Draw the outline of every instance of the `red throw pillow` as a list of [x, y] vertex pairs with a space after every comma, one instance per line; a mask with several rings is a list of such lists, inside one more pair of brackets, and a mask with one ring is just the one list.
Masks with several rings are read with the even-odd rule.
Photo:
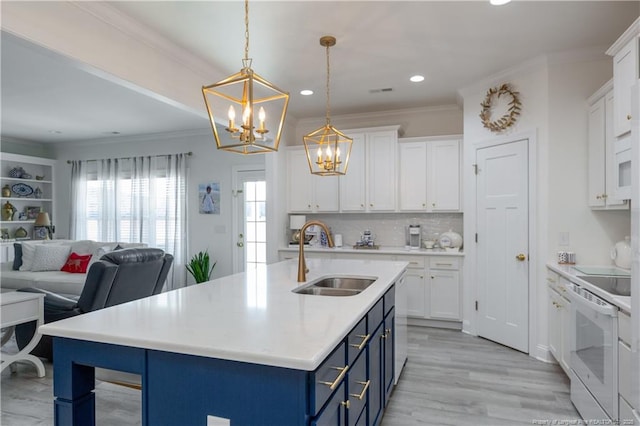
[[80, 255], [74, 252], [72, 252], [69, 256], [61, 271], [72, 273], [86, 273], [88, 265], [92, 256], [91, 254], [84, 255]]

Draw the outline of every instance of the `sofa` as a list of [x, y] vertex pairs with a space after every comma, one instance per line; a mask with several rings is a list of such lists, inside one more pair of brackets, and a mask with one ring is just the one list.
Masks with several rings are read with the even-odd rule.
[[147, 247], [144, 243], [99, 242], [88, 240], [31, 240], [14, 243], [14, 258], [12, 262], [4, 262], [0, 264], [0, 287], [3, 292], [16, 290], [21, 288], [32, 287], [77, 298], [82, 292], [89, 267], [104, 255], [117, 249]]

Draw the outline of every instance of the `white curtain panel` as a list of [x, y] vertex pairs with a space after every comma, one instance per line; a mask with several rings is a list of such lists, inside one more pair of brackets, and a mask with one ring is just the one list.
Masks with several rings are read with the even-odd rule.
[[116, 241], [135, 243], [146, 243], [150, 247], [160, 248], [174, 256], [174, 262], [165, 289], [171, 289], [186, 286], [186, 270], [184, 266], [187, 253], [187, 161], [186, 154], [79, 161], [72, 162], [72, 209], [71, 236], [75, 239], [90, 239], [103, 242]]

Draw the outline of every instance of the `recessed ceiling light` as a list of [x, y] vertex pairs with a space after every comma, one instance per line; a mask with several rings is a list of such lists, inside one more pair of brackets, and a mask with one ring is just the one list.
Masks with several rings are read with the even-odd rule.
[[512, 0], [490, 0], [490, 4], [496, 6], [500, 6], [508, 3]]
[[52, 134], [62, 134], [62, 131], [56, 130], [49, 130], [49, 133]]
[[306, 96], [312, 95], [314, 93], [313, 91], [308, 89], [303, 89], [305, 90], [301, 90], [300, 93], [301, 95]]
[[415, 75], [411, 77], [410, 76], [410, 81], [413, 82], [421, 82], [425, 80], [424, 76], [420, 75]]

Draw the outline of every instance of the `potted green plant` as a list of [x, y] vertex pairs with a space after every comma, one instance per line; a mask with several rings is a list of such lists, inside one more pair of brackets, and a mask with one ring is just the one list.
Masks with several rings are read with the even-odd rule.
[[217, 262], [214, 262], [210, 267], [210, 259], [208, 251], [201, 251], [192, 257], [190, 261], [186, 266], [187, 270], [194, 278], [197, 283], [201, 283], [210, 280], [211, 275], [214, 268]]

